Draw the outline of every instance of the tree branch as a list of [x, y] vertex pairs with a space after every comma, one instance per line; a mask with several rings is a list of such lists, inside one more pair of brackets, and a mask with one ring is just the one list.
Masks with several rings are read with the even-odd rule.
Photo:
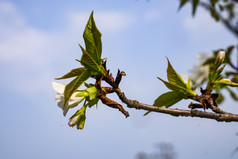
[[149, 111], [167, 114], [174, 116], [194, 117], [198, 117], [203, 118], [212, 119], [216, 120], [220, 122], [238, 122], [238, 115], [234, 114], [227, 113], [225, 114], [216, 113], [204, 112], [206, 111], [191, 110], [173, 109], [160, 107], [144, 104], [139, 102], [135, 100], [131, 100], [127, 98], [123, 92], [118, 88], [114, 90], [115, 91], [122, 102], [126, 104], [130, 108], [141, 109]]
[[[127, 118], [130, 114], [126, 111], [124, 109], [121, 105], [112, 100], [108, 98], [106, 98], [106, 94], [115, 92], [121, 101], [126, 104], [130, 108], [141, 109], [149, 111], [167, 114], [169, 114], [173, 116], [196, 117], [211, 119], [218, 120], [216, 121], [234, 122], [238, 122], [238, 115], [234, 114], [227, 113], [223, 111], [214, 105], [216, 103], [213, 103], [217, 96], [216, 94], [209, 94], [212, 92], [207, 92], [207, 90], [203, 90], [201, 89], [202, 94], [205, 94], [199, 98], [198, 101], [202, 100], [203, 98], [208, 100], [210, 102], [208, 106], [209, 107], [199, 106], [199, 108], [210, 108], [216, 113], [213, 113], [191, 109], [192, 110], [173, 109], [161, 107], [154, 106], [146, 104], [141, 103], [135, 100], [131, 100], [126, 97], [124, 93], [120, 90], [119, 86], [122, 76], [126, 76], [125, 72], [118, 70], [117, 75], [115, 80], [112, 75], [106, 67], [106, 62], [102, 60], [102, 63], [104, 67], [108, 74], [104, 77], [97, 76], [95, 86], [96, 86], [98, 90], [97, 95], [98, 99], [99, 97], [103, 103], [111, 107], [119, 109]], [[103, 80], [108, 83], [111, 87], [111, 88], [101, 86], [101, 81]], [[191, 103], [195, 106], [196, 104]], [[101, 89], [104, 88], [104, 91]], [[212, 108], [210, 107], [213, 106]]]

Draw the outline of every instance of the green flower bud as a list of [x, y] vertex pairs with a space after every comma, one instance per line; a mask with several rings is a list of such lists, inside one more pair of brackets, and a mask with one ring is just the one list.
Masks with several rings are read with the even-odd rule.
[[71, 117], [69, 123], [68, 121], [68, 125], [72, 127], [76, 125], [77, 123], [77, 129], [83, 129], [86, 118], [85, 114], [86, 110], [86, 107], [84, 106], [79, 110]]

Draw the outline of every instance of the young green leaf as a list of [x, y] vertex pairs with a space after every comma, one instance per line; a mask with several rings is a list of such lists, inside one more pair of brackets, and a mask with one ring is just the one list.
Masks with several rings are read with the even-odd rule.
[[96, 98], [97, 90], [97, 88], [93, 85], [84, 90], [88, 92], [88, 95], [91, 99]]
[[89, 93], [85, 90], [79, 90], [75, 91], [77, 92], [76, 96], [79, 97], [88, 97], [89, 95]]
[[83, 72], [68, 84], [66, 86], [64, 92], [64, 107], [68, 101], [73, 93], [88, 79], [91, 75], [91, 71], [87, 69]]
[[160, 96], [155, 100], [153, 105], [155, 106], [159, 106], [160, 107], [165, 106], [167, 108], [173, 105], [183, 99], [186, 99], [186, 96], [182, 93], [177, 92], [173, 91], [165, 93]]
[[59, 78], [54, 78], [57, 80], [65, 79], [77, 76], [81, 75], [86, 69], [87, 68], [81, 67], [80, 68], [72, 69], [70, 72]]
[[[224, 65], [220, 67], [217, 71], [217, 75], [215, 76], [219, 77], [219, 76], [222, 72], [224, 69], [226, 65], [225, 63]], [[215, 77], [215, 79], [216, 79], [216, 78]]]
[[97, 93], [97, 87], [96, 89], [95, 85], [84, 83], [87, 88], [84, 90], [77, 91], [77, 92], [76, 96], [81, 97], [85, 97], [85, 101], [86, 100], [84, 105], [87, 106], [91, 107], [96, 104], [98, 103], [99, 99], [99, 97], [98, 99], [96, 95]]
[[178, 92], [185, 93], [186, 93], [186, 88], [181, 87], [172, 83], [170, 83], [166, 81], [165, 81], [162, 79], [158, 77], [157, 78], [163, 82], [166, 86], [168, 88], [171, 90]]
[[214, 87], [221, 86], [219, 85], [225, 86], [238, 87], [238, 83], [235, 83], [231, 81], [228, 79], [221, 79], [219, 80], [214, 82]]
[[98, 64], [88, 52], [80, 45], [78, 46], [80, 46], [83, 53], [82, 57], [81, 58], [80, 63], [87, 68], [94, 71], [95, 72], [97, 72], [104, 76], [106, 76], [106, 72], [104, 68], [103, 68], [101, 64]]
[[185, 89], [187, 88], [186, 84], [178, 73], [175, 71], [170, 63], [169, 59], [167, 57], [168, 62], [167, 75], [167, 76], [169, 83], [183, 88]]
[[96, 97], [94, 98], [89, 100], [86, 105], [87, 106], [91, 108], [92, 106], [97, 105], [97, 104], [99, 100], [100, 99]]
[[101, 33], [100, 32], [96, 26], [93, 16], [93, 12], [92, 12], [89, 19], [84, 31], [83, 35], [85, 43], [86, 49], [86, 50], [93, 59], [97, 64], [100, 64], [102, 51]]

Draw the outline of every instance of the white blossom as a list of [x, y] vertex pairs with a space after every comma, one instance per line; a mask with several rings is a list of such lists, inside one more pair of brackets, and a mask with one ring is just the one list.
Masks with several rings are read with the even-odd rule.
[[209, 69], [209, 65], [204, 65], [206, 66], [201, 65], [209, 58], [212, 57], [211, 54], [210, 54], [200, 53], [202, 54], [198, 54], [197, 57], [199, 60], [200, 61], [200, 65], [194, 65], [193, 69], [190, 74], [190, 76], [191, 80], [195, 83], [193, 84], [201, 84], [208, 79]]
[[72, 94], [72, 95], [64, 107], [64, 94], [65, 84], [54, 82], [52, 82], [52, 86], [55, 91], [57, 92], [56, 97], [55, 99], [58, 104], [58, 106], [63, 110], [63, 114], [65, 117], [69, 109], [74, 107], [78, 105], [81, 101], [82, 102], [85, 97], [80, 97], [76, 96], [77, 94], [76, 92]]

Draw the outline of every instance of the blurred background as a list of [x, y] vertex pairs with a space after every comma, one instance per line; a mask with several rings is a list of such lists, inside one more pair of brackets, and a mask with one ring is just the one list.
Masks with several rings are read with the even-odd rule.
[[[72, 158], [91, 159], [128, 159], [161, 157], [165, 153], [171, 154], [171, 158], [182, 159], [211, 159], [238, 158], [238, 153], [234, 153], [238, 146], [238, 128], [237, 123], [222, 123], [212, 120], [196, 118], [176, 117], [156, 113], [152, 113], [144, 117], [145, 111], [126, 108], [131, 117], [126, 118], [117, 110], [108, 107], [99, 102], [98, 106], [87, 110], [87, 117], [84, 129], [80, 130], [68, 126], [68, 119], [76, 110], [71, 110], [65, 117], [55, 101], [56, 92], [52, 88], [51, 84], [55, 77], [60, 77], [75, 67], [79, 67], [79, 63], [74, 60], [81, 58], [81, 51], [77, 43], [84, 45], [82, 34], [90, 13], [94, 9], [94, 17], [97, 25], [102, 34], [103, 50], [102, 57], [108, 59], [108, 67], [115, 76], [118, 68], [126, 72], [127, 76], [123, 78], [120, 87], [129, 98], [138, 100], [143, 103], [152, 104], [159, 95], [168, 90], [156, 77], [166, 78], [167, 56], [177, 72], [184, 75], [189, 74], [194, 64], [199, 63], [196, 57], [199, 52], [211, 52], [215, 49], [224, 48], [231, 44], [237, 44], [237, 39], [219, 23], [215, 22], [205, 10], [199, 8], [194, 19], [191, 14], [191, 9], [189, 5], [178, 12], [179, 1], [175, 0], [113, 0], [72, 0], [68, 1], [60, 0], [0, 0], [0, 86], [1, 108], [0, 123], [1, 127], [0, 134], [0, 158], [5, 159], [23, 158], [28, 159]], [[237, 104], [227, 96], [226, 100], [221, 104], [221, 108], [229, 112], [238, 113]], [[190, 100], [178, 102], [173, 108], [187, 109]], [[113, 100], [119, 101], [116, 96], [112, 96]], [[67, 84], [67, 80], [62, 82]]]

